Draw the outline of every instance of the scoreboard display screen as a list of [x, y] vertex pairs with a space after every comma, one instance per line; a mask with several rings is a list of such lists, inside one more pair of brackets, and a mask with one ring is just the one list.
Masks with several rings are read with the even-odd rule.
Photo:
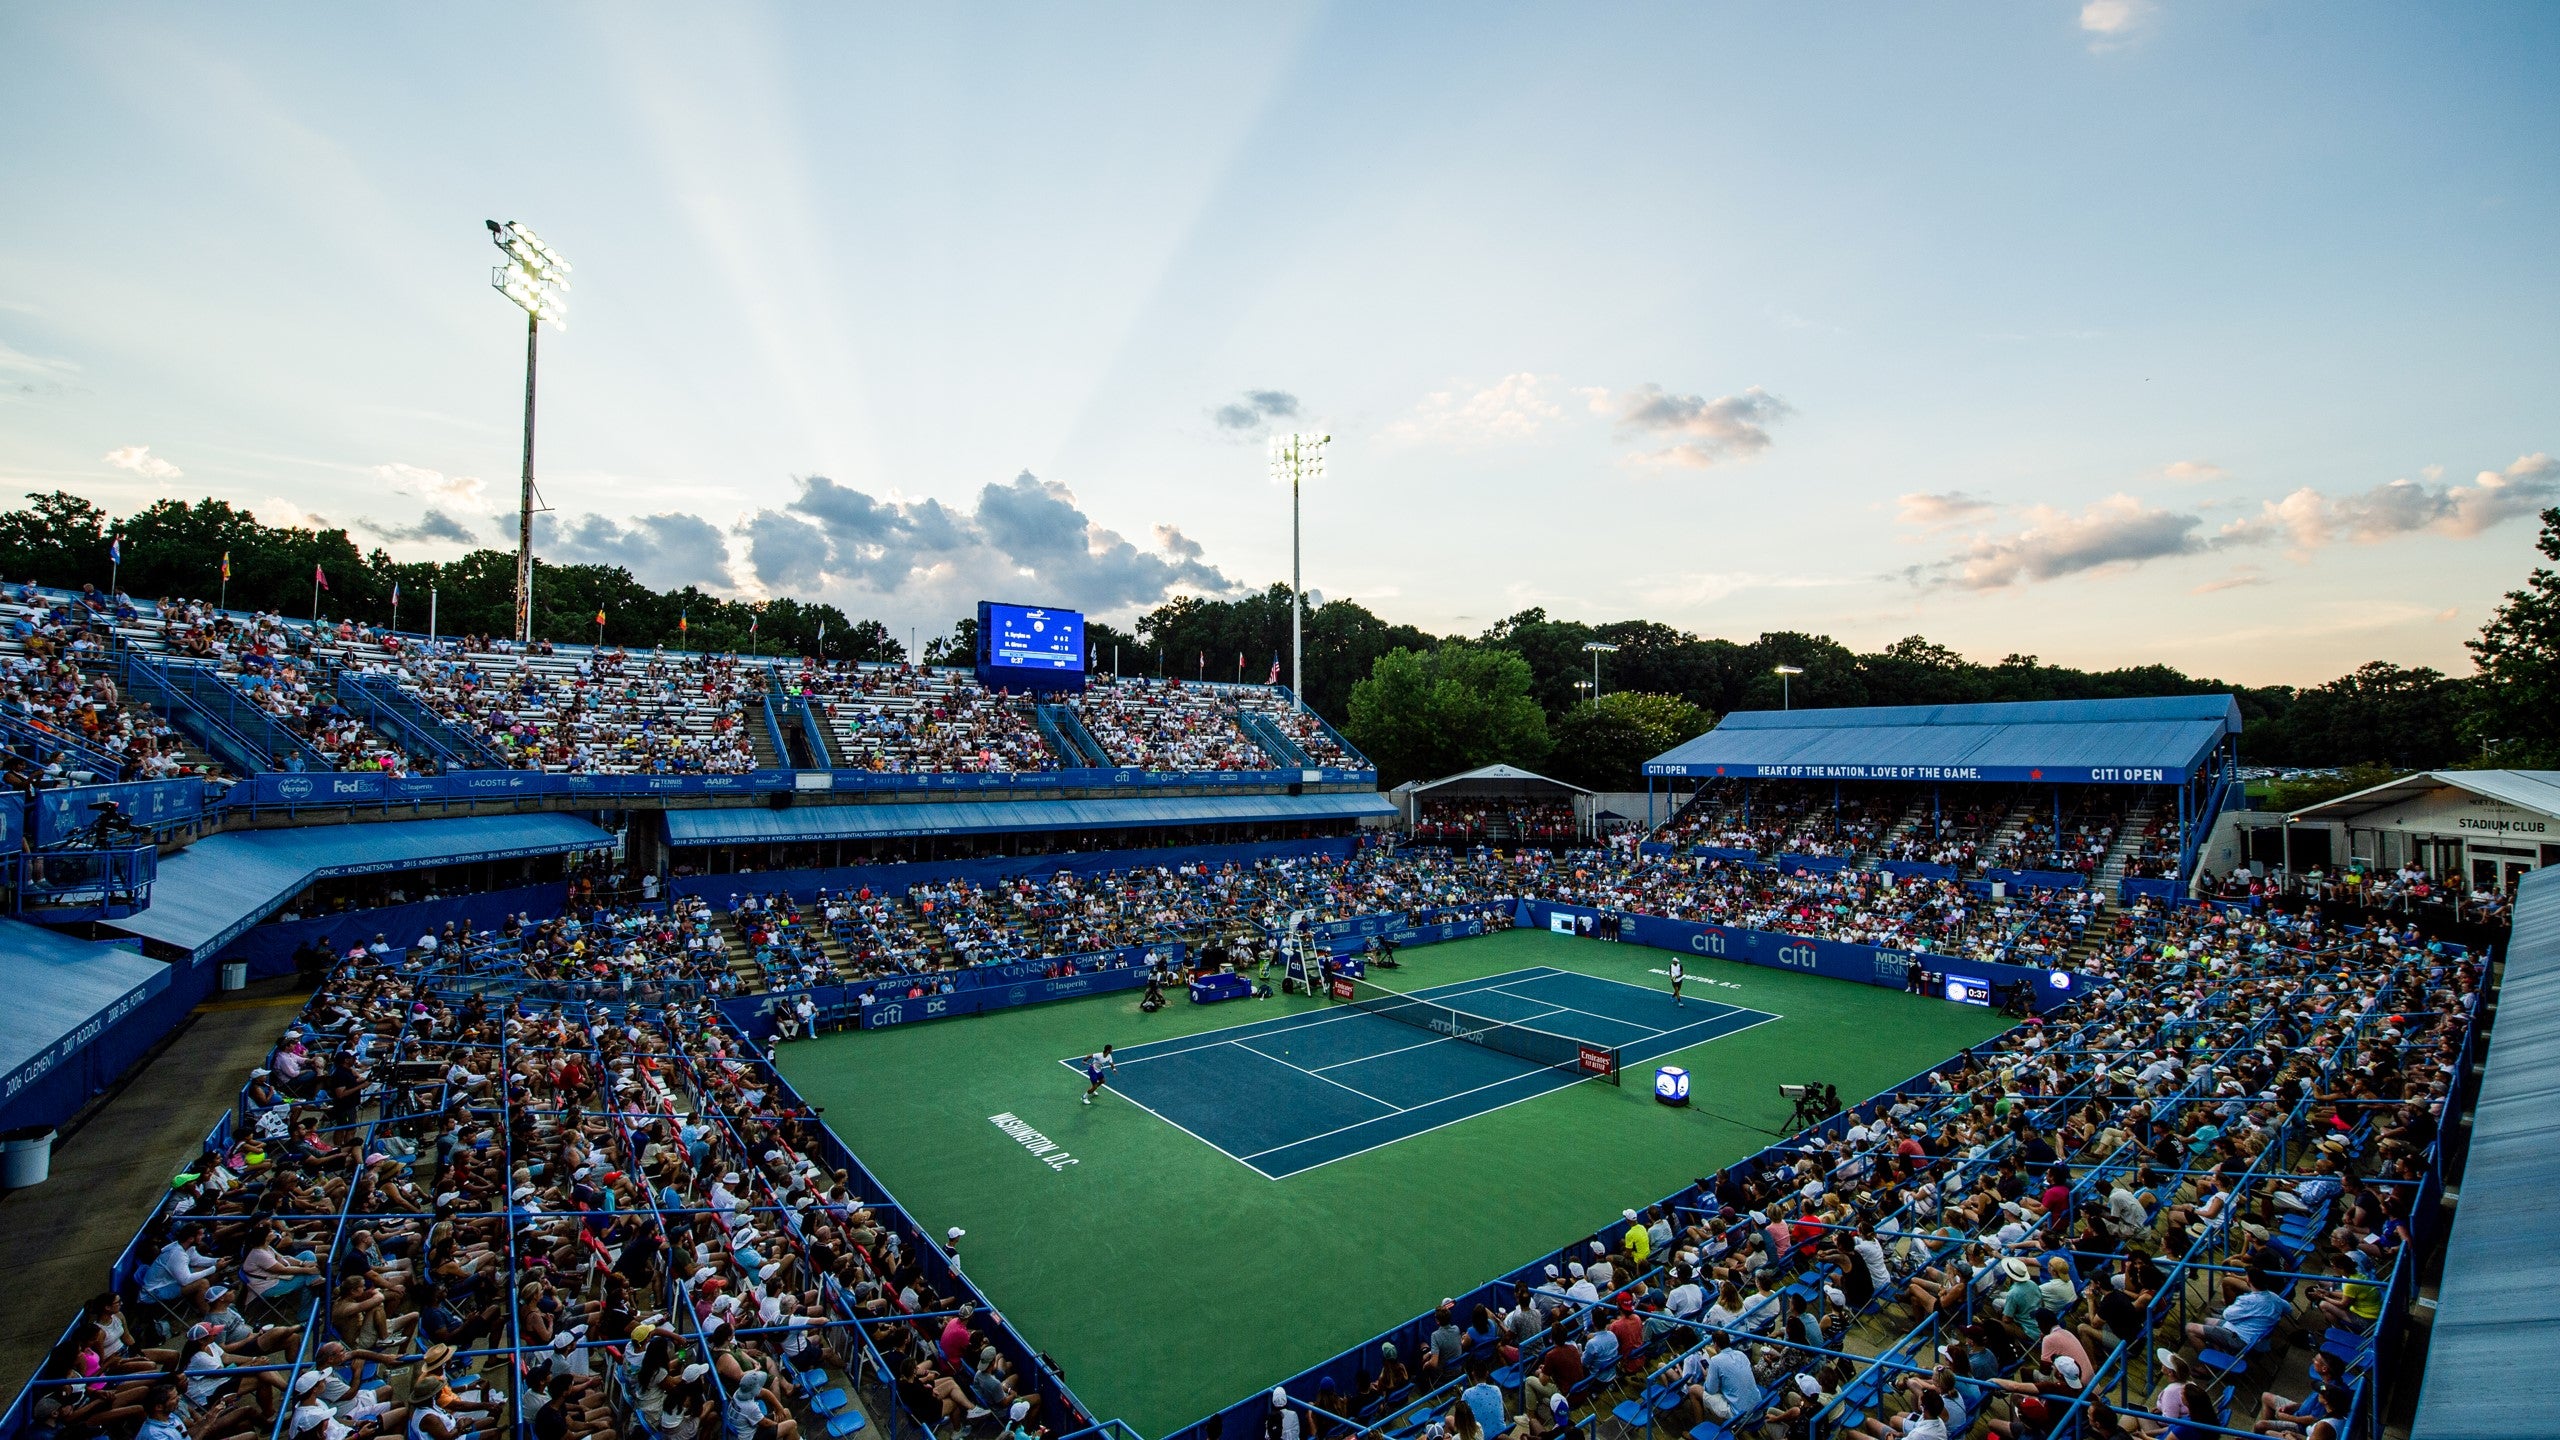
[[979, 607], [978, 673], [982, 683], [1014, 689], [1078, 688], [1083, 684], [1085, 668], [1085, 622], [1083, 614], [1071, 610], [982, 602]]

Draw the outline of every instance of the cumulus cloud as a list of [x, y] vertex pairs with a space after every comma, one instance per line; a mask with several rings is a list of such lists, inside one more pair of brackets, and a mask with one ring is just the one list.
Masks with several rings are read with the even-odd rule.
[[330, 523], [322, 516], [306, 511], [293, 502], [280, 497], [271, 496], [262, 502], [253, 513], [272, 526], [310, 531], [330, 529]]
[[2259, 514], [2232, 522], [2222, 533], [2233, 543], [2281, 542], [2297, 550], [2314, 550], [2342, 540], [2368, 544], [2423, 531], [2467, 539], [2505, 521], [2532, 516], [2560, 499], [2560, 462], [2544, 452], [2523, 456], [2502, 470], [2481, 470], [2468, 485], [2436, 485], [2425, 479], [2400, 478], [2355, 494], [2329, 495], [2311, 487], [2302, 487], [2280, 499], [2263, 502]]
[[400, 462], [390, 462], [372, 467], [372, 473], [396, 493], [434, 497], [474, 509], [485, 508], [486, 484], [481, 478], [468, 476], [449, 476], [437, 471]]
[[1756, 386], [1711, 400], [1698, 395], [1678, 395], [1650, 382], [1604, 402], [1614, 410], [1616, 427], [1621, 436], [1665, 444], [1640, 456], [1649, 461], [1701, 468], [1753, 458], [1771, 447], [1770, 426], [1795, 412], [1785, 401]]
[[2152, 8], [2149, 0], [2085, 0], [2078, 15], [2082, 31], [2091, 37], [2090, 46], [2093, 51], [2102, 51], [2127, 43], [2148, 21]]
[[1157, 524], [1151, 528], [1157, 548], [1170, 556], [1184, 560], [1199, 560], [1204, 553], [1204, 547], [1183, 533], [1178, 527], [1168, 524]]
[[1896, 523], [1925, 530], [1941, 529], [1988, 513], [1996, 508], [1992, 502], [1962, 491], [1906, 493], [1898, 497]]
[[[734, 589], [726, 536], [720, 527], [701, 517], [682, 513], [662, 513], [621, 521], [590, 513], [564, 522], [549, 514], [536, 515], [536, 544], [544, 559], [566, 563], [620, 566], [645, 583], [660, 588], [691, 586], [712, 590]], [[505, 541], [513, 542], [516, 520], [501, 516], [496, 525]]]
[[407, 525], [362, 519], [357, 522], [359, 527], [383, 539], [394, 542], [474, 544], [479, 538], [468, 525], [439, 509], [430, 506], [416, 523]]
[[803, 479], [799, 496], [783, 507], [758, 512], [742, 524], [749, 570], [768, 589], [805, 593], [833, 584], [947, 606], [1027, 592], [1044, 601], [1102, 613], [1156, 603], [1177, 592], [1230, 593], [1236, 585], [1202, 558], [1202, 547], [1169, 524], [1154, 528], [1155, 549], [1145, 550], [1086, 515], [1068, 488], [1023, 472], [1008, 483], [984, 485], [967, 511], [933, 500], [882, 500], [819, 475]]
[[2027, 528], [2007, 536], [1975, 536], [1963, 550], [1934, 566], [1916, 568], [1911, 577], [1923, 583], [1979, 591], [2054, 579], [2094, 570], [2135, 566], [2154, 559], [2202, 552], [2213, 544], [2201, 531], [2202, 517], [2147, 506], [2130, 495], [2119, 494], [2094, 503], [2076, 515], [2043, 505], [2026, 510]]
[[184, 473], [178, 466], [160, 457], [152, 455], [148, 446], [126, 445], [111, 450], [102, 458], [110, 465], [133, 472], [147, 479], [164, 480], [180, 478]]
[[1212, 422], [1222, 429], [1235, 432], [1248, 432], [1261, 430], [1276, 420], [1298, 417], [1302, 413], [1299, 398], [1286, 391], [1264, 389], [1244, 392], [1239, 399], [1216, 408], [1211, 413]]
[[2225, 478], [2227, 472], [2221, 467], [2209, 462], [2194, 460], [2179, 460], [2164, 466], [2160, 472], [2163, 479], [2180, 484], [2201, 484]]
[[1427, 394], [1411, 413], [1390, 424], [1385, 433], [1391, 439], [1453, 445], [1462, 447], [1523, 441], [1533, 437], [1565, 413], [1554, 378], [1520, 371], [1481, 388], [1456, 387]]

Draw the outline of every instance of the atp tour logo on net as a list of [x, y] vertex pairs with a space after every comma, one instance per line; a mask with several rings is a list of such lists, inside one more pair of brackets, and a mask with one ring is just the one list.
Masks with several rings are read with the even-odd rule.
[[1817, 948], [1808, 942], [1780, 946], [1777, 952], [1778, 961], [1783, 966], [1808, 970], [1815, 969], [1817, 962]]

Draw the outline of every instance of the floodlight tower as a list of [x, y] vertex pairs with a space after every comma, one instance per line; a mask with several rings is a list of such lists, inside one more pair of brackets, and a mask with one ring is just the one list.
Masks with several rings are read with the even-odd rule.
[[1322, 480], [1329, 433], [1290, 433], [1271, 437], [1271, 472], [1273, 480], [1287, 482], [1291, 490], [1292, 524], [1292, 598], [1291, 683], [1297, 704], [1307, 709], [1302, 674], [1302, 622], [1303, 600], [1300, 535], [1300, 495], [1302, 482]]
[[493, 269], [491, 285], [524, 310], [528, 317], [524, 430], [516, 585], [516, 640], [521, 644], [531, 641], [532, 591], [532, 523], [538, 500], [534, 477], [536, 370], [539, 328], [545, 320], [563, 329], [570, 266], [523, 224], [490, 220], [485, 223], [507, 263]]

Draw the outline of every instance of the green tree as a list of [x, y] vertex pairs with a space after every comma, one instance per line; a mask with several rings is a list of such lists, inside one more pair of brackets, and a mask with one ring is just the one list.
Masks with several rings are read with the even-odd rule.
[[1554, 727], [1554, 750], [1546, 772], [1557, 778], [1595, 790], [1629, 790], [1641, 788], [1643, 763], [1712, 727], [1713, 717], [1682, 697], [1633, 691], [1606, 693], [1597, 703], [1577, 706]]
[[[2465, 724], [2468, 739], [2486, 763], [2513, 768], [2560, 768], [2560, 573], [2546, 566], [2535, 566], [2522, 588], [2509, 592], [2475, 639], [2467, 643], [2479, 672]], [[2548, 560], [2560, 562], [2560, 507], [2543, 510], [2535, 548]]]
[[1378, 659], [1369, 677], [1352, 687], [1347, 737], [1378, 765], [1382, 785], [1440, 776], [1499, 762], [1534, 768], [1543, 762], [1551, 746], [1544, 713], [1532, 695], [1529, 664], [1514, 651], [1452, 640], [1424, 653], [1399, 646]]

